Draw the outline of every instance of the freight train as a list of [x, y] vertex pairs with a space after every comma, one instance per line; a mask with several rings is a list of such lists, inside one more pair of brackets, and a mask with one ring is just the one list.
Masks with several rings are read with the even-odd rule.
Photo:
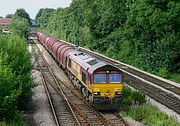
[[122, 100], [123, 82], [123, 75], [121, 70], [114, 66], [98, 59], [90, 55], [79, 50], [74, 46], [73, 45], [63, 41], [59, 40], [58, 40], [43, 33], [39, 32], [36, 33], [37, 38], [40, 42], [43, 45], [62, 68], [66, 70], [67, 74], [72, 81], [75, 86], [80, 90], [87, 101], [97, 109], [100, 110], [111, 110], [118, 109]]

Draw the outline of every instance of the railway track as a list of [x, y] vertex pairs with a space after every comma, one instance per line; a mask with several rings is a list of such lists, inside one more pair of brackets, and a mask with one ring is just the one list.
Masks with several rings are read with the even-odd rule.
[[123, 71], [125, 79], [125, 81], [127, 84], [140, 91], [154, 99], [168, 107], [173, 110], [179, 114], [180, 114], [180, 88], [162, 80], [161, 80], [143, 72], [136, 70], [136, 68], [132, 68], [124, 64], [117, 61], [115, 61], [109, 58], [81, 48], [80, 49], [80, 50], [86, 53], [88, 53], [95, 57], [99, 59], [107, 62], [113, 64], [118, 67]]
[[109, 124], [113, 123], [114, 126], [117, 125], [122, 126], [120, 125], [123, 120], [122, 119], [118, 113], [105, 113], [103, 112], [101, 113], [104, 118], [108, 119], [108, 120], [110, 123]]
[[103, 60], [109, 63], [113, 64], [121, 69], [124, 73], [125, 79], [127, 83], [131, 86], [147, 95], [161, 103], [173, 110], [179, 114], [180, 114], [180, 95], [179, 97], [180, 91], [180, 87], [170, 84], [162, 79], [160, 79], [157, 77], [153, 75], [147, 73], [138, 69], [115, 60], [109, 58], [104, 56], [82, 48], [79, 49], [82, 51], [88, 53], [95, 57], [96, 57], [101, 60]]
[[66, 125], [80, 125], [79, 120], [78, 121], [76, 114], [75, 116], [75, 112], [68, 101], [64, 96], [60, 90], [58, 90], [57, 82], [53, 76], [49, 68], [43, 58], [42, 55], [39, 55], [38, 62], [39, 70], [41, 71], [43, 78], [43, 82], [45, 86], [46, 91], [51, 108], [55, 121], [57, 125], [57, 126]]
[[93, 109], [84, 99], [80, 93], [78, 93], [74, 86], [71, 84], [66, 83], [57, 78], [53, 73], [53, 72], [43, 56], [39, 50], [38, 53], [38, 60], [39, 68], [42, 73], [43, 79], [45, 81], [43, 81], [47, 88], [45, 92], [49, 92], [49, 102], [50, 103], [52, 107], [52, 111], [57, 125], [80, 125], [85, 126], [83, 125], [94, 126], [100, 125], [109, 126], [128, 126], [128, 124], [118, 115], [114, 115], [114, 119], [117, 116], [117, 120], [119, 118], [118, 124], [110, 120], [102, 114], [99, 112]]
[[140, 82], [138, 79], [127, 76], [126, 75], [125, 81], [134, 88], [140, 90], [145, 94], [146, 94], [156, 100], [177, 112], [178, 113], [180, 113], [180, 108], [179, 110], [180, 106], [179, 99], [176, 98], [165, 92], [163, 92], [159, 89], [158, 88], [154, 88], [154, 86], [150, 85], [149, 85], [145, 83]]
[[[96, 110], [94, 110], [87, 102], [83, 102], [85, 103], [81, 106], [82, 108], [86, 107], [90, 110], [91, 110], [90, 114], [91, 113], [95, 115], [101, 120], [103, 121], [105, 125], [110, 126], [122, 126], [126, 125], [124, 126], [128, 125], [124, 120], [118, 113], [114, 113], [113, 111], [111, 112], [96, 112]], [[74, 87], [69, 86], [68, 87], [66, 83], [61, 81], [61, 80], [58, 79], [58, 81], [59, 81], [67, 88], [76, 96], [80, 99], [82, 100], [83, 98], [82, 94], [80, 94], [78, 93], [77, 95], [77, 90], [74, 90]], [[86, 111], [88, 110], [84, 110], [82, 111]], [[112, 118], [109, 118], [110, 117]]]

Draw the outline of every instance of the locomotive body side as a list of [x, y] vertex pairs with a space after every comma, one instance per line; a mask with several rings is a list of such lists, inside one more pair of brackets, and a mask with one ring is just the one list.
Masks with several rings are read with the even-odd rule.
[[122, 72], [117, 68], [113, 66], [102, 61], [100, 61], [94, 58], [89, 55], [79, 51], [73, 51], [69, 53], [68, 64], [67, 68], [70, 72], [72, 77], [71, 78], [74, 82], [74, 83], [81, 91], [88, 101], [92, 104], [99, 110], [118, 109], [122, 100], [122, 95], [123, 87], [122, 80], [123, 80], [122, 76]]

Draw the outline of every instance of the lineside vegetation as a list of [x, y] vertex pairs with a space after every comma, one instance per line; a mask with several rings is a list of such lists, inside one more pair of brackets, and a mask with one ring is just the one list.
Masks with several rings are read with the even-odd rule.
[[123, 114], [125, 116], [129, 116], [135, 119], [135, 120], [143, 122], [145, 125], [152, 126], [178, 126], [180, 125], [177, 121], [177, 120], [172, 117], [167, 116], [165, 113], [159, 111], [157, 107], [150, 105], [141, 105], [141, 106], [130, 108], [121, 114]]
[[26, 41], [18, 36], [7, 36], [9, 37], [0, 36], [0, 65], [0, 120], [4, 120], [11, 121], [19, 114], [19, 110], [23, 110], [24, 108], [25, 103], [28, 101], [32, 94], [30, 89], [33, 85], [31, 74], [32, 64], [31, 66], [30, 58], [30, 54], [28, 53]]
[[24, 18], [17, 16], [13, 16], [13, 18], [12, 23], [10, 27], [11, 35], [7, 36], [0, 34], [0, 125], [12, 125], [23, 126], [23, 119], [22, 114], [23, 116], [22, 109], [23, 111], [27, 102], [31, 98], [32, 94], [31, 89], [34, 85], [31, 74], [32, 67], [30, 59], [31, 57], [27, 49], [27, 35], [29, 27], [30, 26]]
[[79, 42], [81, 47], [82, 46], [106, 55], [110, 57], [135, 66], [141, 69], [166, 78], [171, 79], [175, 81], [180, 82], [179, 78], [180, 70], [180, 51], [179, 53], [180, 47], [180, 2], [177, 0], [154, 0], [156, 1], [148, 0], [80, 0], [73, 0], [70, 6], [66, 8], [50, 9], [41, 9], [36, 16], [36, 20], [39, 26], [40, 31], [44, 32], [55, 37], [71, 42], [75, 44]]

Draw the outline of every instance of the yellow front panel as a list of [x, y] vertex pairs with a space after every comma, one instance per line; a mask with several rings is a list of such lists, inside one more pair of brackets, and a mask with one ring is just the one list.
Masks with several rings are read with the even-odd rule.
[[115, 92], [122, 92], [123, 90], [123, 84], [92, 84], [92, 93], [94, 95], [93, 93], [96, 92], [100, 92], [100, 96], [102, 97], [106, 97], [113, 98], [115, 97]]

